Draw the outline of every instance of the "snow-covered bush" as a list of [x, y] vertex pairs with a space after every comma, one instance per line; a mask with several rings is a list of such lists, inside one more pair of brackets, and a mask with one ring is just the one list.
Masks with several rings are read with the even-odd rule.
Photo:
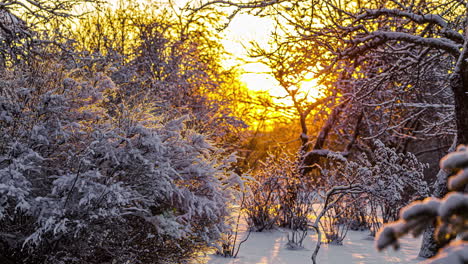
[[265, 229], [269, 229], [275, 226], [287, 227], [293, 230], [307, 230], [307, 215], [312, 211], [311, 195], [308, 191], [310, 180], [302, 177], [300, 172], [300, 168], [297, 157], [292, 156], [285, 152], [276, 155], [270, 154], [257, 171], [253, 175], [255, 182], [251, 182], [251, 187], [252, 195], [246, 198], [246, 207], [247, 219], [251, 228], [257, 231], [261, 231]]
[[[426, 165], [418, 161], [412, 153], [398, 153], [393, 149], [384, 145], [381, 141], [377, 140], [374, 144], [374, 150], [367, 155], [363, 153], [354, 160], [347, 159], [339, 155], [329, 155], [330, 169], [323, 171], [328, 186], [340, 185], [352, 183], [362, 185], [363, 192], [346, 196], [337, 208], [337, 212], [330, 211], [337, 215], [331, 219], [337, 223], [329, 223], [328, 228], [331, 237], [340, 233], [345, 234], [332, 226], [341, 227], [353, 224], [357, 229], [370, 228], [371, 236], [375, 234], [382, 224], [396, 219], [398, 210], [410, 202], [428, 196], [429, 190], [423, 174]], [[357, 204], [362, 210], [345, 210], [356, 207]]]
[[342, 197], [340, 201], [326, 210], [320, 222], [320, 226], [323, 230], [323, 234], [325, 235], [325, 243], [337, 245], [342, 245], [343, 240], [346, 236], [350, 226], [350, 220], [346, 218], [346, 202], [346, 197]]
[[399, 209], [415, 199], [427, 197], [429, 193], [429, 189], [427, 183], [424, 179], [423, 171], [427, 166], [426, 164], [419, 162], [415, 155], [411, 153], [398, 153], [393, 149], [386, 146], [380, 141], [374, 141], [375, 149], [370, 160], [363, 156], [364, 166], [369, 169], [361, 168], [361, 179], [371, 200], [375, 202], [379, 207], [383, 223], [396, 219]]
[[256, 181], [250, 183], [251, 194], [247, 199], [245, 208], [247, 217], [246, 219], [250, 229], [259, 232], [271, 229], [275, 226], [278, 216], [278, 211], [275, 190], [280, 188], [279, 187], [278, 179], [274, 178], [260, 177], [256, 177]]
[[107, 262], [126, 263], [174, 263], [193, 257], [199, 250], [209, 246], [218, 239], [225, 228], [224, 220], [229, 213], [227, 205], [240, 178], [229, 169], [234, 159], [213, 146], [205, 137], [185, 125], [187, 117], [175, 118], [165, 115], [156, 115], [145, 105], [134, 104], [129, 107], [117, 86], [102, 73], [78, 78], [65, 78], [66, 73], [58, 65], [49, 67], [41, 66], [45, 72], [8, 72], [0, 81], [0, 255], [16, 263], [100, 263]]
[[[325, 211], [320, 223], [325, 239], [326, 243], [336, 244], [340, 245], [344, 239], [349, 228], [353, 225], [358, 229], [366, 228], [368, 226], [367, 221], [367, 217], [361, 218], [362, 211], [356, 208], [362, 209], [367, 203], [367, 197], [361, 190], [355, 193], [350, 192], [343, 195], [338, 199], [336, 203]], [[322, 170], [322, 174], [327, 188], [323, 190], [324, 193], [336, 186], [351, 184], [359, 185], [361, 182], [361, 174], [367, 169], [357, 162], [351, 161], [341, 155], [331, 154], [328, 157], [328, 165], [330, 169]]]
[[443, 199], [439, 199], [430, 197], [422, 201], [415, 202], [407, 206], [400, 211], [400, 220], [396, 222], [386, 225], [380, 232], [376, 241], [377, 248], [381, 250], [389, 246], [398, 247], [398, 238], [406, 234], [411, 233], [416, 236], [420, 235], [428, 225], [435, 223], [437, 227], [435, 238], [440, 242], [444, 244], [453, 240], [434, 257], [426, 263], [450, 263], [455, 264], [468, 263], [468, 195], [464, 191], [468, 183], [468, 147], [460, 145], [455, 152], [449, 154], [443, 158], [440, 163], [441, 168], [453, 175], [448, 180], [448, 187], [452, 192], [448, 193]]

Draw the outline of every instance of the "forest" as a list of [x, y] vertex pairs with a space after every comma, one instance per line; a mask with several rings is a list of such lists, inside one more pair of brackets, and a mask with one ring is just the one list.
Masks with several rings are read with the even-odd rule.
[[185, 264], [421, 263], [468, 264], [468, 0], [30, 0], [0, 0], [0, 264], [150, 264]]

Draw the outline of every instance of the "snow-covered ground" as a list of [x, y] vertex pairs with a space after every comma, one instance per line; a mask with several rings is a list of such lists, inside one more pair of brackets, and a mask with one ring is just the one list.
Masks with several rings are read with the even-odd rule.
[[[328, 263], [337, 264], [346, 263], [369, 264], [402, 263], [417, 263], [423, 260], [417, 257], [421, 239], [416, 239], [409, 237], [402, 239], [401, 247], [399, 251], [395, 251], [391, 249], [378, 253], [374, 246], [374, 241], [367, 236], [368, 232], [349, 231], [342, 246], [322, 244], [317, 259], [319, 263]], [[311, 257], [315, 244], [316, 238], [316, 234], [309, 234], [304, 243], [305, 249], [301, 250], [290, 250], [285, 247], [287, 240], [285, 230], [273, 230], [275, 231], [257, 232], [252, 232], [249, 239], [242, 245], [237, 258], [225, 258], [213, 255], [208, 256], [208, 264], [306, 264], [311, 263]]]

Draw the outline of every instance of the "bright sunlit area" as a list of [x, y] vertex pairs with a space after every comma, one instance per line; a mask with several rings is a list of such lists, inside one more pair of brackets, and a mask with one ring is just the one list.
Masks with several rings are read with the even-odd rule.
[[378, 264], [383, 263], [468, 264], [468, 194], [468, 44], [468, 4], [463, 0], [366, 1], [238, 0], [0, 0], [0, 264]]
[[251, 46], [252, 42], [256, 42], [263, 46], [267, 46], [271, 36], [271, 33], [274, 29], [274, 23], [271, 19], [258, 17], [246, 14], [242, 14], [235, 17], [234, 18], [224, 32], [225, 36], [222, 42], [228, 52], [230, 52], [233, 56], [232, 60], [224, 62], [228, 65], [240, 65], [242, 72], [241, 81], [245, 83], [249, 89], [257, 91], [268, 91], [273, 94], [282, 96], [283, 92], [277, 81], [269, 73], [271, 70], [265, 65], [253, 59], [248, 57], [248, 50]]

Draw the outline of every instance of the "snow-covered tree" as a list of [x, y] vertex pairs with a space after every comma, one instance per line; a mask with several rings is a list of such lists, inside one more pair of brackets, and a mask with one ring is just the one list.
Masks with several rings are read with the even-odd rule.
[[157, 111], [165, 112], [170, 111], [179, 115], [192, 115], [190, 123], [197, 126], [198, 130], [210, 135], [211, 139], [228, 146], [227, 141], [238, 141], [240, 130], [246, 127], [237, 111], [239, 105], [236, 100], [242, 88], [237, 78], [237, 70], [223, 66], [221, 59], [228, 56], [220, 42], [220, 35], [215, 29], [221, 22], [221, 13], [212, 11], [207, 14], [191, 14], [174, 4], [162, 5], [158, 3], [143, 3], [139, 1], [120, 1], [117, 7], [103, 5], [101, 10], [81, 17], [79, 27], [69, 29], [76, 40], [75, 48], [84, 59], [93, 61], [98, 68], [100, 64], [113, 69], [111, 76], [116, 83], [123, 87], [127, 94], [132, 94], [136, 101], [147, 100], [158, 106]]
[[154, 114], [154, 109], [145, 104], [133, 104], [131, 108], [122, 96], [116, 104], [115, 97], [121, 92], [111, 79], [102, 73], [70, 78], [59, 64], [49, 67], [40, 64], [36, 72], [9, 71], [2, 78], [0, 100], [0, 256], [12, 262], [33, 263], [41, 262], [64, 263], [100, 263], [108, 261], [144, 263], [169, 263], [178, 262], [194, 256], [198, 250], [208, 247], [218, 239], [225, 228], [224, 220], [229, 213], [228, 204], [240, 179], [230, 168], [234, 159], [212, 145], [207, 138], [189, 127], [190, 120], [186, 117], [176, 118], [162, 114]]
[[466, 263], [468, 260], [467, 256], [468, 246], [468, 238], [467, 234], [468, 230], [467, 222], [468, 216], [468, 196], [463, 192], [468, 183], [468, 149], [465, 145], [460, 145], [455, 152], [449, 154], [442, 159], [440, 163], [441, 168], [446, 171], [451, 175], [448, 179], [448, 186], [451, 191], [442, 199], [430, 197], [422, 201], [415, 202], [400, 210], [400, 220], [385, 226], [380, 232], [376, 241], [377, 248], [381, 250], [389, 246], [398, 247], [398, 238], [406, 234], [411, 233], [416, 236], [420, 235], [428, 225], [436, 223], [437, 227], [435, 237], [438, 241], [447, 243], [451, 241], [448, 245], [441, 249], [437, 255], [426, 262], [429, 263]]

